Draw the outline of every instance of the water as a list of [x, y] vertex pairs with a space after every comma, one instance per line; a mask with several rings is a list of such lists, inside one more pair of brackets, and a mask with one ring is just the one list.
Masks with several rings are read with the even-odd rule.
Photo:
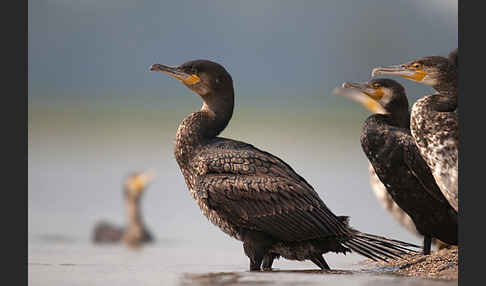
[[[140, 102], [104, 103], [91, 99], [74, 102], [52, 101], [48, 104], [30, 99], [29, 110], [28, 277], [30, 285], [231, 285], [279, 284], [284, 285], [329, 283], [335, 285], [441, 285], [458, 283], [405, 278], [379, 273], [363, 272], [362, 257], [354, 254], [343, 255], [329, 254], [325, 256], [332, 269], [344, 270], [323, 275], [304, 271], [317, 269], [312, 263], [281, 260], [275, 262], [274, 267], [281, 271], [274, 273], [248, 273], [248, 260], [243, 252], [241, 243], [225, 235], [203, 217], [188, 192], [173, 156], [173, 139], [178, 125], [185, 115], [197, 108], [200, 103], [193, 97], [188, 97], [191, 103], [165, 103], [142, 96]], [[368, 114], [356, 105], [334, 106], [323, 111], [322, 106], [306, 106], [305, 102], [292, 109], [282, 102], [277, 108], [251, 105], [244, 99], [239, 102], [232, 122], [222, 136], [246, 141], [285, 160], [312, 185], [334, 213], [351, 216], [351, 225], [360, 230], [420, 244], [422, 240], [408, 232], [394, 221], [378, 203], [369, 187], [367, 162], [359, 143], [361, 123]], [[122, 245], [112, 246], [95, 246], [90, 241], [95, 222], [103, 219], [121, 225], [125, 222], [120, 180], [129, 172], [151, 168], [157, 170], [157, 178], [147, 191], [142, 202], [143, 213], [146, 224], [157, 239], [155, 243], [139, 250], [129, 249]]]

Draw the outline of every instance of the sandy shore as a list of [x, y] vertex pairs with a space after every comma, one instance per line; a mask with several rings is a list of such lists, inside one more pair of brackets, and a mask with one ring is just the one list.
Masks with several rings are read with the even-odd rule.
[[419, 254], [404, 256], [404, 260], [400, 259], [387, 262], [377, 262], [369, 260], [364, 263], [370, 266], [376, 266], [387, 272], [406, 276], [447, 280], [458, 280], [458, 248], [454, 247], [447, 249], [443, 249], [433, 252], [429, 255], [425, 255]]

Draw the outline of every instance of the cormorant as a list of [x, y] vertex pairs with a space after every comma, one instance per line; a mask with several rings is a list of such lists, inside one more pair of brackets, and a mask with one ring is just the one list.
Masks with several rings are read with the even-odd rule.
[[458, 119], [457, 84], [457, 49], [450, 53], [448, 58], [437, 56], [420, 58], [401, 65], [375, 68], [372, 72], [372, 76], [379, 75], [396, 75], [431, 86], [437, 93], [433, 95], [426, 96], [416, 101], [412, 108], [410, 125], [412, 134], [423, 157], [431, 169], [439, 187], [454, 209], [458, 212], [458, 142], [459, 138]]
[[[392, 197], [388, 192], [384, 184], [380, 180], [375, 171], [372, 164], [368, 160], [369, 180], [371, 188], [377, 199], [383, 208], [389, 212], [396, 221], [414, 235], [422, 237], [422, 236], [418, 231], [413, 221], [408, 214], [401, 209], [395, 202]], [[379, 103], [363, 93], [354, 89], [344, 88], [336, 88], [335, 93], [339, 95], [346, 96], [359, 103], [374, 114], [386, 114], [387, 112]], [[432, 242], [436, 247], [440, 249], [448, 247], [449, 245], [433, 237]]]
[[106, 222], [99, 222], [95, 227], [93, 238], [94, 243], [112, 243], [122, 241], [130, 246], [137, 246], [141, 244], [153, 241], [153, 237], [152, 236], [145, 226], [141, 215], [140, 202], [141, 197], [148, 184], [153, 181], [154, 176], [152, 172], [141, 173], [136, 172], [127, 176], [123, 184], [123, 193], [125, 200], [127, 210], [128, 222], [128, 226], [124, 227], [118, 227]]
[[244, 253], [250, 258], [250, 271], [270, 270], [274, 259], [281, 257], [293, 260], [310, 260], [322, 269], [330, 269], [321, 254], [329, 252], [344, 253], [353, 251], [375, 260], [393, 258], [410, 251], [405, 247], [417, 247], [410, 244], [356, 231], [349, 226], [347, 217], [334, 215], [323, 202], [311, 185], [282, 160], [247, 143], [217, 136], [225, 129], [232, 116], [234, 105], [234, 91], [232, 78], [222, 65], [206, 60], [196, 60], [187, 62], [177, 67], [171, 67], [159, 64], [152, 64], [149, 70], [163, 72], [178, 79], [202, 98], [203, 104], [201, 110], [188, 115], [178, 127], [175, 142], [175, 156], [190, 192], [205, 216], [225, 233], [243, 242]]
[[362, 135], [360, 140], [364, 152], [368, 158], [380, 180], [385, 186], [395, 202], [411, 217], [417, 229], [424, 237], [423, 254], [430, 254], [431, 241], [433, 237], [452, 245], [457, 245], [457, 213], [450, 205], [437, 185], [431, 171], [421, 156], [413, 138], [410, 133], [408, 103], [404, 88], [396, 81], [389, 79], [374, 79], [369, 82], [361, 83], [344, 83], [342, 88], [351, 88], [359, 91], [380, 103], [387, 113], [383, 114], [374, 114], [368, 117], [364, 122]]

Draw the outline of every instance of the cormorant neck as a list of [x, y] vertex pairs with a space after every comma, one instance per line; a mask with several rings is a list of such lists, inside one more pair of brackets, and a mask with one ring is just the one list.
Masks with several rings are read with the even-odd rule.
[[393, 121], [397, 127], [406, 128], [406, 129], [410, 129], [410, 114], [408, 110], [396, 110], [391, 113], [387, 114]]
[[410, 114], [408, 108], [408, 101], [407, 97], [403, 93], [403, 96], [399, 96], [395, 98], [383, 106], [388, 113], [388, 117], [392, 119], [396, 126], [409, 129], [410, 125]]
[[438, 81], [436, 85], [432, 86], [437, 92], [433, 97], [433, 109], [440, 112], [449, 112], [453, 111], [457, 109], [458, 102], [457, 95], [457, 82], [458, 82], [456, 69], [452, 69], [442, 78]]
[[438, 92], [438, 93], [448, 97], [453, 98], [457, 97], [457, 81], [458, 83], [457, 75], [457, 71], [454, 69], [452, 69], [448, 72], [438, 80], [436, 84], [431, 87]]
[[142, 217], [140, 211], [140, 198], [126, 198], [125, 202], [127, 211], [128, 223], [128, 229], [135, 227], [136, 228], [142, 228], [143, 226], [143, 222]]
[[201, 116], [202, 121], [201, 128], [199, 131], [199, 135], [204, 139], [211, 139], [217, 136], [225, 129], [229, 122], [232, 116], [234, 107], [234, 94], [231, 89], [231, 93], [224, 94], [206, 95], [203, 99], [203, 104], [201, 109], [199, 112], [204, 116]]
[[176, 136], [175, 149], [175, 156], [179, 164], [185, 165], [193, 155], [193, 151], [218, 135], [224, 130], [232, 117], [234, 104], [234, 93], [232, 85], [225, 89], [219, 89], [218, 93], [214, 92], [201, 96], [203, 103], [201, 110], [191, 114], [185, 118], [179, 126]]

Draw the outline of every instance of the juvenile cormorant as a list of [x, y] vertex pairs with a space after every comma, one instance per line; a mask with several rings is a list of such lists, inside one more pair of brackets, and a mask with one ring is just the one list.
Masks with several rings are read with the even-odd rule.
[[375, 68], [372, 72], [372, 76], [379, 75], [396, 75], [431, 86], [438, 94], [426, 96], [416, 101], [412, 108], [410, 125], [412, 134], [423, 157], [431, 169], [438, 185], [445, 196], [454, 209], [458, 212], [458, 142], [459, 138], [458, 117], [457, 92], [457, 49], [450, 53], [448, 58], [437, 56], [420, 58], [401, 65]]
[[[384, 184], [380, 180], [375, 171], [372, 164], [368, 160], [369, 180], [371, 188], [377, 199], [383, 208], [389, 212], [396, 221], [414, 235], [422, 237], [422, 236], [418, 231], [413, 221], [408, 214], [401, 209], [395, 202], [392, 197], [388, 192]], [[363, 93], [354, 89], [344, 88], [338, 88], [334, 90], [336, 94], [350, 98], [359, 103], [374, 114], [386, 114], [387, 112], [379, 103]], [[448, 247], [449, 245], [433, 237], [432, 242], [439, 249]]]
[[234, 91], [232, 77], [221, 65], [207, 60], [194, 60], [176, 67], [154, 64], [150, 67], [150, 71], [160, 71], [178, 79], [202, 98], [203, 104], [201, 110], [186, 117], [179, 126], [175, 141], [175, 156], [190, 192], [205, 216], [225, 233], [243, 242], [244, 251], [250, 261], [250, 270], [270, 270], [274, 259], [281, 257], [293, 260], [310, 260], [322, 269], [330, 269], [322, 255], [330, 251], [340, 253], [354, 251], [372, 259], [382, 259], [393, 258], [409, 251], [406, 247], [416, 247], [414, 245], [356, 231], [348, 225], [347, 217], [334, 215], [327, 207], [310, 184], [281, 159], [244, 142], [218, 137], [219, 133], [223, 131], [231, 119], [234, 105]]
[[409, 119], [408, 102], [404, 89], [398, 82], [388, 79], [377, 79], [364, 83], [344, 83], [342, 87], [356, 89], [380, 103], [387, 113], [383, 114], [374, 114], [368, 117], [363, 126], [363, 132], [361, 138], [361, 144], [364, 151], [379, 178], [397, 205], [411, 217], [417, 229], [424, 237], [424, 245], [423, 250], [424, 254], [430, 254], [431, 238], [437, 238], [449, 244], [457, 245], [457, 213], [449, 204], [437, 185], [428, 166], [421, 156], [409, 129]]
[[145, 173], [132, 173], [124, 180], [123, 187], [123, 193], [125, 200], [127, 210], [128, 226], [124, 227], [118, 227], [106, 222], [99, 222], [95, 227], [93, 238], [94, 243], [112, 243], [122, 241], [130, 246], [137, 246], [143, 243], [154, 241], [153, 240], [152, 236], [145, 226], [141, 215], [140, 202], [143, 192], [149, 183], [153, 180], [154, 176], [152, 172]]

